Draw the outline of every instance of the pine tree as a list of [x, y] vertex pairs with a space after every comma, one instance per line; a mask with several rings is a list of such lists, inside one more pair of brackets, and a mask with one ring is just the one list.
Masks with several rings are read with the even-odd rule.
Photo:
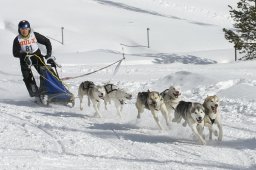
[[234, 47], [238, 50], [240, 50], [240, 53], [244, 53], [246, 55], [240, 59], [245, 60], [247, 60], [256, 59], [256, 0], [240, 0], [237, 4], [236, 8], [229, 6], [230, 10], [230, 14], [234, 21], [234, 29], [230, 30], [225, 28], [223, 30], [225, 33], [225, 37], [229, 42], [234, 44]]

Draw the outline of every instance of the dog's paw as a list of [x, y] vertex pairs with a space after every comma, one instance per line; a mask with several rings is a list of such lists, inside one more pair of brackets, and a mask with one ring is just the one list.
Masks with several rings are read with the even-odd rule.
[[218, 139], [218, 141], [222, 141], [222, 136], [219, 136]]
[[206, 141], [204, 140], [200, 140], [200, 144], [202, 145], [206, 145]]

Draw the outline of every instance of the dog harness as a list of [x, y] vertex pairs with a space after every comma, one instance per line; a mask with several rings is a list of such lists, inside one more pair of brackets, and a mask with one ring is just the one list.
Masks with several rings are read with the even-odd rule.
[[213, 125], [215, 121], [215, 119], [210, 118], [209, 114], [206, 112], [206, 116], [207, 115], [209, 120], [207, 121], [209, 122], [210, 119], [210, 123]]
[[107, 94], [112, 93], [110, 92], [116, 91], [119, 89], [115, 88], [112, 87], [116, 85], [111, 84], [107, 84], [103, 86], [105, 87], [104, 88]]
[[210, 120], [213, 125], [215, 121], [215, 119], [212, 119], [209, 117]]
[[87, 82], [83, 82], [83, 89], [89, 89], [94, 87], [96, 85], [91, 81], [85, 81]]
[[170, 89], [167, 89], [162, 92], [159, 94], [164, 98], [166, 96], [166, 92]]

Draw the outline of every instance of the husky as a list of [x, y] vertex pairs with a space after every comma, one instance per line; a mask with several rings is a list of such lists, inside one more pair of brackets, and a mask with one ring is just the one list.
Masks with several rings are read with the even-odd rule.
[[112, 84], [106, 84], [104, 85], [105, 93], [104, 99], [105, 107], [106, 111], [107, 109], [107, 104], [112, 102], [113, 101], [115, 105], [117, 112], [117, 113], [121, 118], [121, 113], [126, 100], [130, 100], [132, 99], [132, 95], [127, 92], [123, 89], [118, 88], [116, 85]]
[[81, 83], [78, 90], [78, 96], [80, 100], [80, 110], [83, 110], [82, 102], [83, 100], [83, 96], [86, 95], [88, 96], [88, 106], [90, 106], [90, 100], [93, 104], [93, 106], [95, 110], [97, 115], [100, 117], [102, 117], [99, 111], [100, 103], [101, 98], [103, 101], [105, 94], [105, 92], [104, 87], [97, 85], [90, 81], [85, 81]]
[[[212, 140], [212, 134], [214, 131], [214, 135], [217, 136], [219, 141], [222, 141], [223, 135], [222, 123], [220, 114], [218, 110], [219, 104], [219, 98], [215, 95], [213, 96], [209, 96], [204, 100], [203, 107], [204, 105], [206, 115], [204, 119], [205, 126], [208, 127], [209, 131], [209, 139]], [[219, 133], [218, 131], [213, 129], [213, 125], [216, 124], [218, 127]]]
[[194, 102], [190, 102], [180, 101], [175, 110], [175, 118], [174, 116], [173, 122], [181, 123], [180, 122], [182, 118], [186, 121], [185, 122], [182, 126], [186, 126], [187, 123], [189, 125], [193, 132], [197, 137], [198, 138], [200, 143], [204, 145], [206, 144], [205, 140], [203, 138], [204, 119], [205, 115], [205, 110], [202, 104]]
[[168, 111], [170, 117], [172, 115], [171, 112], [172, 111], [174, 112], [176, 107], [177, 107], [178, 104], [181, 99], [181, 96], [180, 89], [173, 87], [175, 86], [170, 86], [169, 89], [164, 90], [160, 95], [163, 97], [164, 101], [165, 104]]
[[162, 130], [162, 125], [161, 127], [160, 122], [157, 113], [160, 110], [165, 119], [167, 126], [169, 126], [169, 117], [168, 112], [163, 99], [159, 92], [153, 91], [149, 91], [149, 90], [146, 92], [139, 92], [137, 96], [136, 105], [138, 112], [137, 118], [140, 119], [141, 115], [144, 111], [144, 107], [145, 108], [151, 111], [152, 114], [155, 121], [160, 129]]

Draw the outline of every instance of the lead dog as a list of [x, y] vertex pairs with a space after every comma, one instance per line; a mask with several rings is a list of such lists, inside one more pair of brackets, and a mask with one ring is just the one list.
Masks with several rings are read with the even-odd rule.
[[171, 111], [175, 111], [176, 108], [181, 99], [181, 96], [180, 89], [173, 87], [175, 86], [170, 86], [169, 89], [164, 90], [160, 95], [163, 97], [164, 101], [165, 104], [168, 111], [170, 117], [172, 115], [171, 112]]
[[[208, 127], [209, 131], [209, 139], [212, 140], [212, 134], [214, 131], [215, 136], [218, 136], [218, 140], [221, 141], [222, 141], [223, 136], [223, 132], [221, 118], [219, 110], [218, 112], [219, 102], [219, 98], [215, 95], [213, 96], [209, 96], [204, 100], [203, 107], [204, 105], [206, 115], [204, 121], [205, 122], [205, 126]], [[219, 133], [218, 131], [213, 129], [213, 125], [216, 124], [218, 127]]]
[[184, 127], [187, 123], [189, 125], [193, 132], [197, 137], [198, 138], [200, 143], [204, 145], [205, 144], [206, 144], [205, 140], [203, 138], [204, 119], [205, 115], [205, 110], [202, 104], [193, 102], [190, 102], [180, 101], [175, 110], [175, 116], [173, 120], [173, 122], [175, 122], [179, 123], [183, 117], [185, 121]]
[[115, 105], [118, 114], [121, 118], [121, 113], [126, 100], [130, 100], [132, 99], [132, 95], [128, 93], [123, 89], [118, 88], [116, 85], [112, 84], [105, 84], [104, 87], [106, 94], [104, 97], [105, 108], [107, 111], [107, 104], [112, 102], [113, 101]]
[[78, 90], [78, 96], [80, 100], [80, 110], [83, 110], [82, 103], [84, 94], [88, 96], [88, 106], [90, 106], [90, 100], [93, 104], [93, 106], [95, 110], [97, 115], [100, 117], [102, 117], [99, 111], [100, 104], [100, 100], [104, 98], [105, 92], [104, 88], [102, 86], [96, 85], [93, 82], [89, 81], [85, 81], [81, 83]]
[[159, 93], [160, 92], [152, 91], [148, 91], [146, 92], [139, 92], [137, 96], [136, 105], [137, 111], [138, 109], [138, 114], [137, 118], [139, 119], [141, 117], [141, 113], [143, 113], [145, 108], [151, 111], [152, 114], [155, 121], [159, 127], [161, 129], [162, 129], [162, 125], [161, 127], [160, 122], [157, 113], [158, 111], [162, 111], [161, 112], [164, 117], [166, 121], [167, 126], [169, 126], [169, 115], [162, 97]]

